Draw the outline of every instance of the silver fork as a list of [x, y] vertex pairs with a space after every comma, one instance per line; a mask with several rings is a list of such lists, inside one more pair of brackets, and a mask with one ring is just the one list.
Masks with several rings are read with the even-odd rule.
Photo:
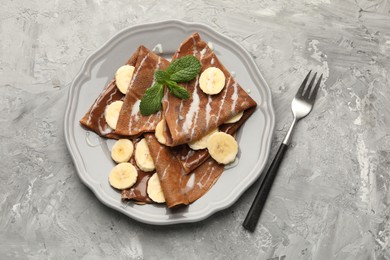
[[279, 149], [266, 174], [262, 174], [260, 180], [260, 187], [258, 192], [244, 221], [243, 226], [246, 229], [253, 232], [255, 229], [268, 195], [278, 170], [279, 166], [290, 143], [292, 134], [296, 124], [299, 120], [307, 116], [312, 110], [315, 100], [322, 78], [322, 73], [315, 85], [314, 84], [317, 73], [315, 73], [308, 85], [307, 85], [311, 72], [310, 70], [297, 92], [292, 102], [291, 107], [293, 115], [293, 121]]

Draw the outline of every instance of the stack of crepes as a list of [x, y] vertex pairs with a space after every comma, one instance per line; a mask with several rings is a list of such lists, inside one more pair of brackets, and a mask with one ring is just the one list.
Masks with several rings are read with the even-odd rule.
[[[118, 139], [126, 138], [132, 141], [136, 149], [140, 140], [145, 140], [155, 167], [155, 171], [147, 172], [140, 169], [135, 161], [134, 154], [129, 161], [134, 165], [138, 173], [136, 182], [132, 187], [121, 191], [122, 200], [133, 200], [139, 204], [153, 203], [147, 192], [149, 179], [155, 172], [158, 177], [167, 207], [171, 208], [181, 205], [188, 205], [201, 197], [211, 188], [221, 175], [224, 169], [224, 165], [217, 162], [211, 157], [207, 149], [193, 150], [188, 144], [200, 139], [215, 129], [233, 136], [239, 128], [250, 116], [256, 110], [256, 103], [236, 81], [229, 71], [223, 66], [211, 48], [200, 37], [198, 33], [194, 33], [183, 42], [171, 59], [175, 60], [190, 54], [194, 56], [201, 62], [201, 71], [197, 77], [189, 82], [180, 84], [190, 92], [190, 99], [181, 99], [169, 94], [166, 88], [162, 104], [162, 111], [148, 116], [141, 115], [139, 108], [140, 100], [147, 89], [155, 82], [154, 71], [168, 67], [170, 62], [141, 45], [126, 64], [134, 66], [134, 73], [125, 94], [119, 92], [114, 79], [110, 82], [96, 100], [84, 117], [79, 121], [82, 125], [103, 137]], [[218, 68], [225, 74], [226, 82], [221, 92], [215, 95], [207, 95], [199, 88], [199, 75], [210, 66]], [[123, 101], [115, 129], [107, 124], [105, 116], [107, 106], [116, 101]], [[155, 131], [159, 121], [162, 129], [163, 142], [156, 138]], [[230, 119], [238, 115], [242, 116], [239, 120], [229, 124]]]

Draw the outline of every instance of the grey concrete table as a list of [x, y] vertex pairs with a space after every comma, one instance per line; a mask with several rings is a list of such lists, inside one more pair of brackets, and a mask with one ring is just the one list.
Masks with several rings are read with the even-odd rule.
[[[98, 0], [76, 1], [32, 1], [2, 1], [0, 12], [0, 138], [1, 142], [0, 193], [0, 259], [390, 259], [390, 75], [390, 2], [386, 0], [370, 0], [240, 1], [111, 1]], [[120, 30], [128, 26], [173, 18], [205, 23], [221, 33], [236, 40], [250, 52], [271, 88], [277, 121], [271, 154], [273, 156], [291, 121], [290, 102], [298, 85], [309, 69], [323, 72], [326, 80], [319, 92], [317, 103], [311, 115], [299, 124], [292, 144], [281, 167], [256, 231], [252, 234], [245, 231], [241, 225], [256, 191], [256, 183], [231, 207], [199, 223], [160, 227], [141, 224], [103, 205], [79, 179], [65, 145], [63, 131], [63, 118], [68, 89], [86, 57]]]

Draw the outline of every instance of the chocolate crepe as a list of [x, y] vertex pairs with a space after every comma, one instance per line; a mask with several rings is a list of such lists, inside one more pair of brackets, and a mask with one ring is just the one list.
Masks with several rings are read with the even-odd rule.
[[139, 57], [136, 62], [134, 74], [124, 99], [124, 103], [120, 112], [116, 129], [115, 130], [115, 134], [134, 137], [146, 132], [153, 132], [157, 124], [161, 119], [161, 111], [155, 114], [144, 116], [140, 113], [139, 106], [141, 99], [147, 88], [151, 87], [154, 83], [154, 74], [156, 70], [164, 70], [169, 66], [169, 61], [157, 55], [142, 45], [139, 49]]
[[[207, 149], [197, 150], [192, 150], [189, 146], [185, 144], [186, 145], [182, 145], [172, 148], [176, 156], [180, 161], [186, 173], [190, 173], [198, 167], [211, 156], [208, 153]], [[254, 108], [247, 109], [244, 113], [240, 120], [234, 123], [223, 124], [219, 127], [219, 131], [227, 133], [233, 136], [243, 123], [251, 116], [257, 107], [252, 107]]]
[[186, 205], [190, 203], [188, 197], [187, 193], [183, 189], [182, 179], [185, 174], [185, 172], [180, 162], [168, 147], [159, 143], [154, 135], [155, 134], [145, 134], [144, 136], [147, 143], [156, 168], [156, 171], [159, 177], [160, 182], [165, 198], [168, 208], [172, 208], [181, 205]]
[[166, 122], [165, 135], [167, 141], [166, 145], [171, 146], [175, 146], [197, 140], [206, 134], [206, 133], [222, 124], [235, 115], [241, 112], [256, 106], [256, 102], [248, 95], [234, 79], [227, 69], [223, 66], [215, 54], [200, 37], [198, 33], [195, 33], [184, 41], [174, 55], [172, 59], [177, 59], [187, 55], [192, 55], [199, 59], [201, 63], [201, 73], [206, 69], [210, 67], [216, 67], [222, 70], [226, 78], [225, 86], [221, 92], [215, 95], [209, 95], [204, 93], [198, 86], [199, 75], [191, 81], [182, 85], [190, 92], [190, 99], [180, 99], [172, 95], [167, 95], [167, 98], [163, 100], [163, 111]]
[[159, 143], [153, 134], [146, 134], [145, 138], [156, 166], [156, 171], [160, 179], [161, 186], [165, 197], [168, 208], [172, 208], [181, 205], [188, 205], [201, 197], [212, 187], [221, 175], [224, 169], [224, 165], [218, 164], [213, 158], [206, 158], [206, 161], [200, 165], [197, 169], [190, 174], [187, 174], [184, 170], [181, 163], [176, 156], [173, 148], [164, 145]]
[[[100, 136], [109, 138], [113, 138], [117, 139], [119, 138], [118, 134], [115, 134], [113, 129], [109, 127], [105, 119], [104, 114], [107, 105], [115, 101], [121, 100], [124, 98], [124, 94], [122, 94], [116, 86], [114, 78], [104, 89], [84, 116], [80, 121], [82, 125], [94, 132]], [[128, 65], [135, 66], [137, 61], [140, 57], [139, 55], [141, 48], [140, 46], [130, 58], [127, 63]]]

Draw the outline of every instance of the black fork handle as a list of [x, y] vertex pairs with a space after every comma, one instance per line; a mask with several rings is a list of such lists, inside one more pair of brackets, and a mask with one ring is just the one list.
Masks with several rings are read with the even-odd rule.
[[243, 227], [249, 231], [253, 232], [255, 229], [269, 193], [271, 189], [273, 182], [277, 174], [278, 169], [289, 145], [282, 143], [278, 150], [278, 151], [271, 164], [264, 178], [260, 180], [260, 187], [257, 194], [245, 219], [243, 223]]

